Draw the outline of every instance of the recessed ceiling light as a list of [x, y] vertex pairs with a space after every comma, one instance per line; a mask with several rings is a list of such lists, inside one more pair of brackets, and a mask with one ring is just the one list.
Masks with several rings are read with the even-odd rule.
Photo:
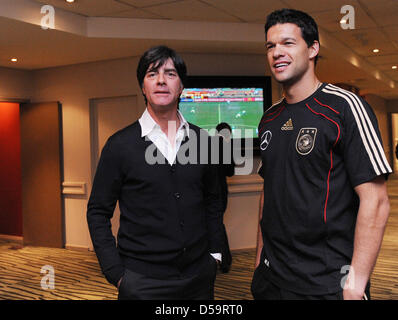
[[66, 2], [71, 3], [72, 3], [76, 0], [66, 0]]
[[374, 49], [373, 50], [374, 53], [378, 53], [380, 50], [376, 48]]
[[11, 61], [13, 62], [17, 62], [17, 58], [12, 58]]
[[397, 69], [398, 68], [395, 64], [393, 67], [392, 65], [392, 69]]

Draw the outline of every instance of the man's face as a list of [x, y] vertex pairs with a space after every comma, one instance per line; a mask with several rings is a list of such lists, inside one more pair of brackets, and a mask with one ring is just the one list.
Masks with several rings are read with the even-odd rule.
[[288, 85], [295, 83], [301, 79], [305, 73], [309, 71], [310, 63], [311, 63], [310, 59], [315, 57], [318, 51], [318, 43], [312, 46], [308, 47], [302, 36], [301, 30], [297, 25], [290, 23], [286, 23], [282, 24], [277, 24], [268, 29], [266, 46], [267, 50], [267, 57], [270, 68], [273, 75], [278, 82]]
[[147, 99], [147, 104], [154, 108], [176, 108], [178, 104], [178, 101], [183, 89], [183, 85], [171, 58], [169, 58], [162, 66], [156, 69], [153, 69], [153, 64], [149, 66], [143, 81], [142, 90]]

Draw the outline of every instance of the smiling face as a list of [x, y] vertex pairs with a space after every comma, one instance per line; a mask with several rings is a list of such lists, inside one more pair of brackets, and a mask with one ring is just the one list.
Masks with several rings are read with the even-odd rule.
[[276, 80], [284, 85], [293, 85], [305, 77], [305, 76], [314, 72], [314, 59], [319, 50], [319, 44], [316, 40], [309, 48], [302, 36], [301, 29], [296, 25], [292, 23], [284, 23], [272, 26], [267, 33], [267, 40], [266, 45], [268, 62], [272, 73]]
[[182, 82], [171, 58], [169, 58], [161, 67], [153, 68], [155, 64], [151, 64], [148, 69], [143, 80], [142, 91], [147, 100], [147, 106], [155, 110], [173, 109], [177, 109], [179, 98], [182, 92], [183, 88]]

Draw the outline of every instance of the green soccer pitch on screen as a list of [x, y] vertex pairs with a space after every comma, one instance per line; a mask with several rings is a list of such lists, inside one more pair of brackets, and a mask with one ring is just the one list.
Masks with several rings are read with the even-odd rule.
[[187, 121], [196, 125], [206, 130], [212, 135], [216, 127], [219, 123], [224, 122], [228, 123], [232, 129], [232, 138], [258, 138], [258, 134], [257, 130], [259, 122], [263, 114], [264, 97], [263, 88], [185, 88], [181, 96], [179, 108], [184, 117]]

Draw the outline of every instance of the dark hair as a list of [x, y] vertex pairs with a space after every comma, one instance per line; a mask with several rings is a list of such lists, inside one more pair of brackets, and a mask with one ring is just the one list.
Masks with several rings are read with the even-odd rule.
[[144, 53], [141, 57], [137, 69], [137, 79], [140, 86], [142, 89], [144, 78], [150, 65], [153, 64], [152, 69], [156, 70], [162, 66], [163, 66], [166, 61], [171, 58], [183, 85], [185, 84], [187, 73], [186, 65], [182, 58], [172, 49], [165, 46], [157, 46], [151, 48]]
[[[315, 21], [311, 16], [304, 12], [297, 10], [284, 8], [284, 9], [273, 11], [267, 18], [265, 25], [265, 38], [267, 37], [267, 33], [269, 29], [273, 26], [277, 24], [291, 23], [297, 25], [301, 29], [301, 33], [303, 38], [309, 48], [315, 41], [319, 41], [319, 36], [318, 29], [317, 25]], [[316, 66], [318, 55], [317, 55], [314, 61]]]
[[216, 130], [219, 132], [224, 129], [228, 129], [231, 133], [232, 131], [232, 130], [229, 124], [225, 122], [223, 122], [219, 123], [216, 127]]

